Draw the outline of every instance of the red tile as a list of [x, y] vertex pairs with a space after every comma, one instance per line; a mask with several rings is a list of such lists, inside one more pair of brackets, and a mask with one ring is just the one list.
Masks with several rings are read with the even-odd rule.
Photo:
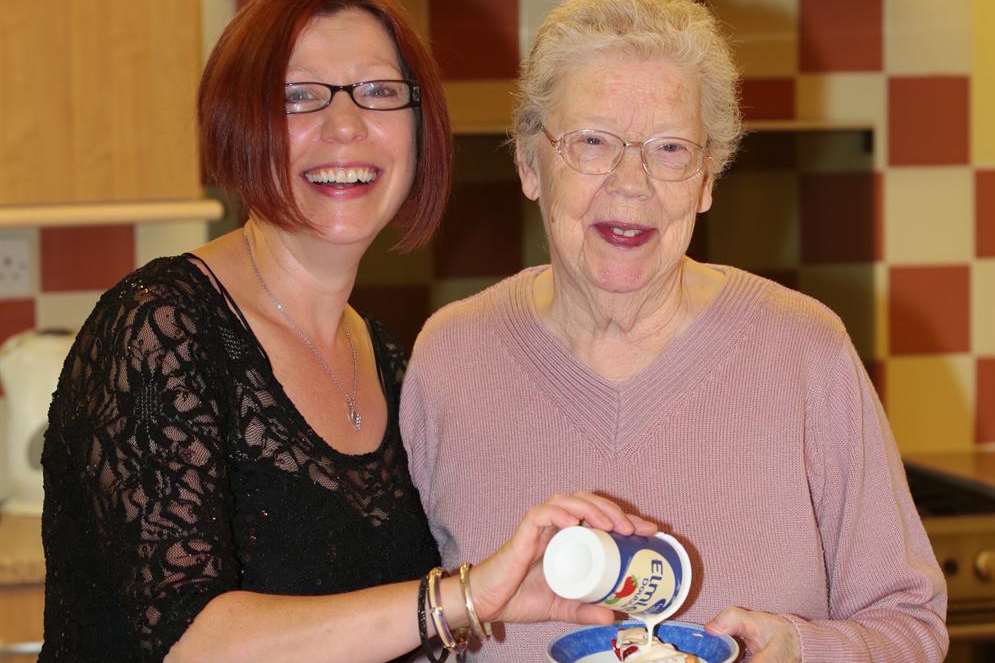
[[35, 302], [33, 298], [26, 298], [22, 299], [14, 299], [0, 300], [0, 345], [11, 336], [35, 326]]
[[881, 259], [881, 179], [878, 173], [810, 173], [801, 175], [800, 185], [801, 249], [803, 263], [871, 262]]
[[522, 206], [524, 201], [519, 183], [511, 181], [486, 181], [482, 182], [466, 182], [457, 184], [433, 248], [434, 273], [437, 278], [466, 277], [488, 277], [510, 275], [523, 268], [522, 243]]
[[741, 84], [741, 104], [743, 115], [745, 120], [762, 120], [795, 119], [795, 78], [775, 78], [761, 79], [754, 79], [744, 79]]
[[889, 149], [889, 163], [894, 166], [917, 165], [948, 165], [967, 164], [969, 160], [969, 78], [961, 76], [937, 76], [933, 77], [892, 77], [888, 81]]
[[886, 403], [886, 362], [879, 360], [864, 360], [864, 364], [865, 368], [882, 404]]
[[968, 352], [970, 348], [970, 273], [967, 265], [925, 266], [895, 267], [890, 268], [889, 309], [889, 327], [890, 349], [892, 355], [934, 353]]
[[462, 0], [458, 2], [429, 2], [429, 20], [432, 49], [446, 79], [459, 80], [516, 78], [518, 74], [519, 56], [518, 46], [519, 34], [518, 2], [506, 0]]
[[975, 188], [976, 192], [976, 253], [978, 257], [995, 257], [995, 170], [978, 170], [976, 174]]
[[132, 225], [115, 225], [65, 228], [42, 228], [41, 233], [41, 284], [43, 292], [90, 290], [103, 290], [113, 285], [121, 278], [135, 268], [134, 230]]
[[799, 13], [799, 67], [802, 72], [877, 71], [882, 70], [882, 33], [883, 17], [882, 0], [800, 0]]
[[982, 357], [977, 359], [976, 368], [976, 387], [977, 391], [976, 416], [976, 442], [995, 442], [995, 357]]
[[771, 280], [790, 289], [799, 290], [799, 276], [797, 270], [789, 269], [777, 269], [775, 270], [757, 270], [758, 275]]

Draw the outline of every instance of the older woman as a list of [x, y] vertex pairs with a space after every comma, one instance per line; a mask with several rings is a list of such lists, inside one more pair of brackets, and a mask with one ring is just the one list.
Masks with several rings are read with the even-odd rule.
[[[715, 182], [734, 152], [740, 132], [731, 54], [707, 8], [690, 0], [569, 0], [549, 14], [523, 67], [513, 133], [523, 193], [540, 206], [552, 264], [529, 269], [434, 315], [418, 339], [404, 387], [401, 417], [413, 475], [445, 563], [482, 556], [512, 531], [517, 510], [549, 491], [584, 487], [630, 505], [669, 529], [691, 549], [695, 582], [681, 618], [742, 638], [755, 662], [826, 661], [941, 661], [946, 650], [944, 581], [911, 501], [896, 447], [879, 402], [841, 322], [830, 310], [808, 297], [732, 267], [697, 263], [685, 256], [697, 214], [710, 209]], [[510, 626], [503, 641], [484, 643], [476, 661], [542, 661], [544, 646], [566, 626]]]
[[468, 623], [482, 632], [490, 619], [611, 621], [610, 611], [558, 600], [541, 581], [535, 564], [554, 529], [586, 520], [608, 530], [652, 532], [657, 528], [590, 494], [559, 495], [530, 510], [489, 560], [443, 580], [436, 550], [409, 475], [396, 419], [404, 357], [378, 324], [363, 318], [347, 304], [361, 256], [391, 220], [408, 225], [402, 244], [411, 247], [426, 241], [439, 221], [450, 178], [448, 122], [437, 72], [422, 45], [391, 0], [259, 0], [246, 6], [229, 25], [208, 63], [201, 86], [200, 115], [205, 172], [242, 197], [250, 211], [246, 226], [188, 254], [153, 261], [104, 294], [75, 342], [55, 396], [44, 450], [46, 585], [45, 643], [41, 661], [386, 661], [403, 655], [438, 632], [450, 647]]

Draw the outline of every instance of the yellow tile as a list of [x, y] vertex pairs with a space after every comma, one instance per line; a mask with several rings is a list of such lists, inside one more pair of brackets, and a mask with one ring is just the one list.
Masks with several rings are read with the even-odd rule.
[[746, 2], [739, 0], [713, 0], [709, 4], [726, 27], [726, 31], [732, 38], [736, 62], [745, 77], [767, 77], [794, 76], [798, 71], [798, 0], [753, 0]]
[[972, 162], [978, 165], [995, 166], [995, 124], [992, 120], [995, 116], [995, 3], [990, 0], [974, 0], [973, 5], [973, 62], [971, 87], [972, 139]]
[[889, 318], [888, 297], [889, 289], [888, 268], [887, 264], [877, 263], [875, 267], [875, 334], [874, 357], [883, 358], [888, 356], [890, 352], [889, 333]]
[[707, 221], [709, 259], [714, 262], [735, 265], [749, 270], [794, 269], [799, 263], [798, 182], [793, 173], [732, 172], [716, 185], [713, 205]]
[[548, 243], [543, 225], [541, 212], [537, 204], [523, 197], [522, 212], [522, 227], [523, 233], [522, 242], [524, 265], [529, 266], [544, 264], [548, 264], [550, 260], [549, 256]]
[[469, 297], [491, 286], [505, 277], [481, 277], [479, 278], [454, 278], [438, 281], [432, 284], [430, 294], [430, 308], [434, 311], [449, 303]]
[[944, 355], [935, 357], [920, 356], [888, 359], [886, 363], [885, 391], [888, 416], [901, 452], [908, 453], [966, 450], [973, 447], [975, 376], [973, 356], [967, 355]]
[[885, 258], [888, 263], [927, 264], [970, 261], [974, 254], [974, 179], [972, 169], [964, 167], [915, 168], [888, 169], [884, 174], [884, 224]]
[[357, 285], [407, 285], [431, 282], [433, 272], [432, 245], [404, 255], [390, 250], [391, 246], [398, 241], [400, 234], [394, 229], [389, 227], [379, 234], [365, 254], [361, 263], [357, 279]]
[[940, 73], [945, 74], [968, 74], [971, 68], [971, 49], [972, 15], [971, 0], [886, 0], [884, 19], [884, 58], [885, 70], [891, 74], [915, 75]]
[[987, 259], [973, 262], [971, 278], [971, 305], [972, 323], [971, 330], [973, 350], [975, 354], [982, 355], [995, 356], [995, 259]]
[[884, 169], [887, 164], [887, 91], [885, 75], [877, 73], [855, 73], [835, 74], [824, 75], [800, 75], [796, 81], [796, 111], [799, 119], [843, 125], [869, 127], [874, 133], [874, 164], [877, 169]]

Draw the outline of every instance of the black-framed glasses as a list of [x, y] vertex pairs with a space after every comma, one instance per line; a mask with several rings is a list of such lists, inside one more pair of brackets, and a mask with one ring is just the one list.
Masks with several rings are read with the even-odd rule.
[[368, 80], [346, 85], [333, 85], [317, 82], [293, 82], [285, 84], [285, 108], [287, 114], [309, 113], [323, 109], [329, 105], [337, 92], [346, 91], [354, 103], [360, 108], [385, 111], [397, 110], [420, 106], [420, 90], [417, 84], [409, 80]]
[[557, 139], [552, 136], [546, 128], [542, 126], [542, 131], [565, 163], [573, 169], [584, 174], [601, 175], [613, 172], [622, 160], [625, 150], [630, 147], [640, 147], [643, 170], [651, 177], [664, 181], [676, 182], [686, 180], [700, 173], [707, 158], [704, 147], [686, 139], [667, 136], [653, 136], [641, 142], [629, 141], [607, 131], [583, 129], [566, 132]]

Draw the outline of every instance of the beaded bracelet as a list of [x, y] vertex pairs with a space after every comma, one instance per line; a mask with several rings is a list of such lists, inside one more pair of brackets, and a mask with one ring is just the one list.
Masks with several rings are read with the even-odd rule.
[[417, 613], [421, 650], [430, 663], [444, 663], [448, 658], [449, 650], [444, 650], [440, 657], [436, 658], [430, 645], [427, 630], [427, 625], [425, 615], [425, 604], [429, 578], [427, 573], [419, 582]]
[[472, 565], [465, 561], [459, 568], [459, 580], [471, 630], [481, 640], [492, 638], [492, 630], [490, 622], [481, 622], [475, 608], [469, 584], [469, 573]]

